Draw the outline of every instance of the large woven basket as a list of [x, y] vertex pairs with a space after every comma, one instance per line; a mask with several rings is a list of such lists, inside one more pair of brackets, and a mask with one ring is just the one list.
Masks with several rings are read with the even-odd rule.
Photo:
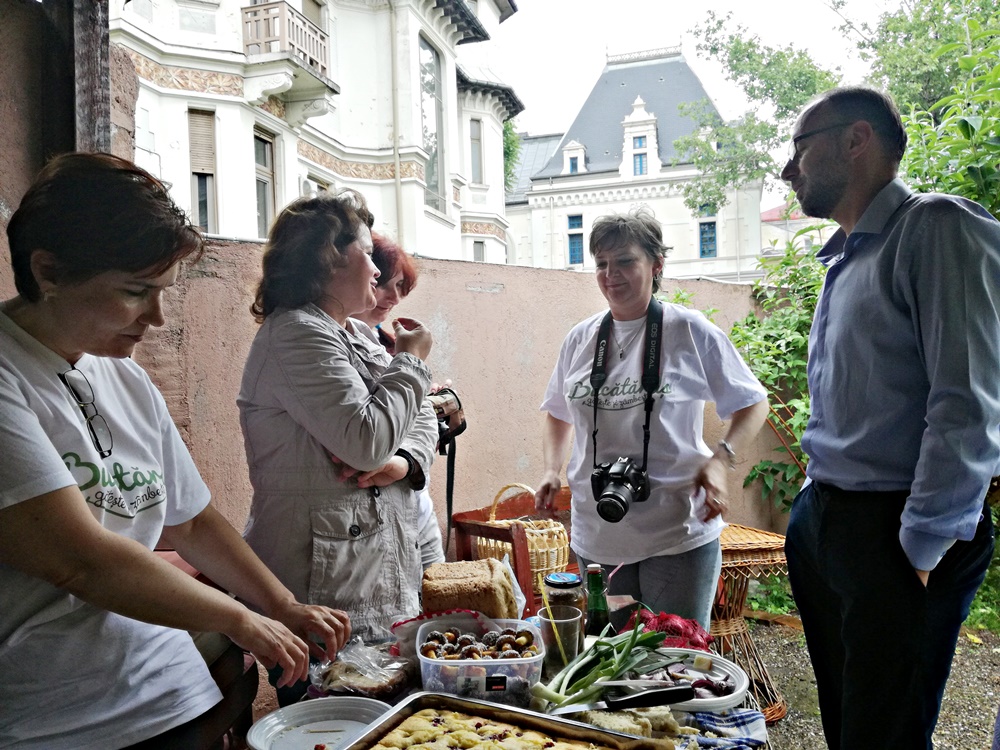
[[[496, 520], [497, 505], [510, 490], [518, 490], [517, 494], [524, 492], [534, 495], [534, 490], [525, 485], [514, 483], [505, 486], [497, 493], [491, 505], [488, 524], [506, 529], [515, 524], [520, 524], [524, 529], [527, 540], [532, 577], [536, 594], [540, 592], [540, 583], [548, 573], [566, 571], [569, 559], [569, 545], [568, 536], [564, 524], [552, 519], [517, 518]], [[476, 538], [478, 557], [482, 558], [489, 557], [502, 560], [505, 554], [514, 558], [510, 543], [481, 537]]]

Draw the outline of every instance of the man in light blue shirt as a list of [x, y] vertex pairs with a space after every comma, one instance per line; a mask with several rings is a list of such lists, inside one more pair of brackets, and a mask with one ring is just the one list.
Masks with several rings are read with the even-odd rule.
[[991, 478], [1000, 472], [1000, 224], [975, 202], [939, 194], [914, 195], [895, 175], [907, 142], [897, 108], [888, 96], [867, 88], [842, 88], [825, 93], [800, 116], [782, 178], [789, 182], [807, 216], [834, 219], [841, 227], [819, 254], [829, 268], [811, 330], [808, 372], [812, 413], [801, 444], [810, 458], [807, 483], [793, 505], [786, 546], [790, 577], [816, 675], [825, 735], [830, 748], [929, 748], [959, 630], [992, 555], [993, 529], [984, 498]]

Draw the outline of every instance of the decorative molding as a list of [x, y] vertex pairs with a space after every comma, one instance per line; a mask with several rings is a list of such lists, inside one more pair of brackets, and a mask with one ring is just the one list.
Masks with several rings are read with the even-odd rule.
[[279, 94], [290, 89], [294, 82], [294, 77], [290, 70], [258, 76], [248, 76], [244, 82], [244, 93], [246, 100], [252, 104], [261, 104], [271, 96]]
[[680, 184], [676, 182], [650, 184], [649, 183], [580, 190], [553, 195], [549, 194], [533, 196], [528, 194], [529, 207], [547, 207], [550, 196], [555, 206], [567, 206], [632, 201], [645, 201], [657, 198], [679, 197], [681, 193]]
[[649, 50], [616, 55], [606, 54], [606, 61], [608, 65], [644, 61], [663, 58], [678, 57], [682, 55], [682, 47], [680, 45], [672, 47], [667, 47]]
[[285, 102], [276, 96], [270, 96], [265, 100], [257, 105], [259, 108], [280, 119], [285, 119]]
[[506, 241], [506, 230], [494, 222], [469, 222], [463, 221], [461, 225], [461, 233], [464, 235], [483, 235], [494, 236], [502, 241]]
[[310, 118], [327, 114], [335, 109], [333, 95], [328, 93], [316, 98], [296, 101], [290, 101], [285, 104], [286, 119], [293, 128], [299, 128]]
[[137, 76], [153, 84], [164, 88], [220, 95], [243, 96], [244, 90], [244, 81], [239, 75], [205, 70], [162, 65], [126, 46], [122, 45], [132, 59]]
[[[350, 178], [373, 180], [391, 180], [395, 178], [394, 167], [393, 163], [357, 162], [343, 160], [316, 146], [300, 139], [297, 144], [297, 151], [300, 156], [321, 166], [338, 176]], [[405, 161], [400, 163], [400, 175], [402, 179], [417, 179], [423, 181], [425, 177], [423, 165], [412, 161]]]
[[472, 76], [470, 71], [466, 71], [460, 64], [456, 64], [456, 72], [457, 88], [460, 93], [477, 94], [492, 97], [501, 108], [504, 114], [497, 116], [502, 121], [510, 119], [521, 113], [524, 109], [524, 105], [517, 96], [511, 87], [502, 83], [477, 79]]
[[450, 38], [452, 44], [459, 44], [471, 42], [480, 42], [489, 40], [490, 36], [474, 14], [464, 0], [422, 0], [423, 12], [428, 21], [434, 24], [435, 30], [444, 38]]

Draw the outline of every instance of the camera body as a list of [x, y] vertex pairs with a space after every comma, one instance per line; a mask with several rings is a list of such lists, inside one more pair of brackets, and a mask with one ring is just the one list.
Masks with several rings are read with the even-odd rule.
[[627, 514], [631, 503], [647, 501], [650, 491], [649, 480], [645, 471], [629, 458], [619, 457], [616, 461], [603, 463], [595, 467], [591, 475], [592, 492], [597, 503], [597, 511], [601, 518], [612, 523], [617, 523]]

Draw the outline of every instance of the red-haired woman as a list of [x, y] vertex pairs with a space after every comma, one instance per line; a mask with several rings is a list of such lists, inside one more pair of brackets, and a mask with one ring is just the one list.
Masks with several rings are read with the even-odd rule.
[[[375, 292], [376, 306], [351, 316], [371, 327], [377, 341], [392, 355], [395, 348], [395, 338], [381, 326], [388, 319], [396, 305], [412, 291], [417, 282], [417, 271], [415, 262], [397, 243], [382, 235], [372, 232], [373, 247], [372, 260], [380, 272]], [[422, 568], [426, 569], [429, 565], [445, 561], [440, 529], [434, 510], [433, 502], [426, 487], [417, 493], [418, 505], [418, 540], [420, 547]], [[360, 325], [356, 333], [368, 333]]]

